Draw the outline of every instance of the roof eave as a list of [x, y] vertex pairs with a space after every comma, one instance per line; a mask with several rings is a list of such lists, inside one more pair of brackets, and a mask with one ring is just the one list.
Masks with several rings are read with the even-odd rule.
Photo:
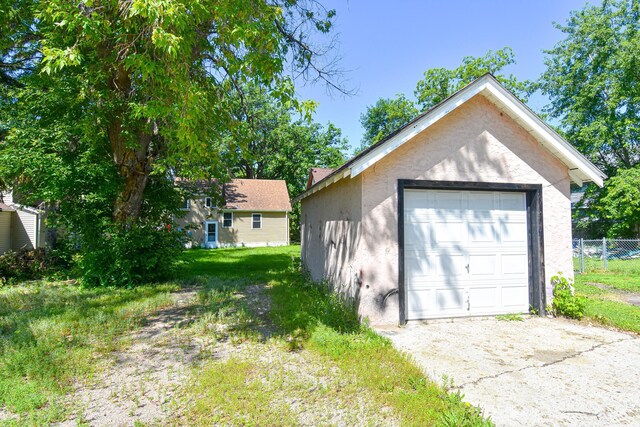
[[400, 146], [428, 128], [473, 97], [480, 93], [495, 105], [504, 110], [525, 129], [536, 137], [550, 153], [560, 159], [569, 169], [568, 173], [571, 180], [581, 185], [585, 182], [593, 182], [602, 188], [606, 175], [581, 154], [554, 130], [540, 119], [534, 112], [507, 90], [490, 74], [485, 74], [450, 97], [422, 115], [417, 119], [412, 121], [385, 140], [347, 162], [333, 173], [292, 200], [296, 202], [305, 198], [345, 177], [355, 177]]

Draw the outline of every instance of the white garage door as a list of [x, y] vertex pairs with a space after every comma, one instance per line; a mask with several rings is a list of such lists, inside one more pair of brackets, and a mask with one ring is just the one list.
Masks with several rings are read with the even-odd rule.
[[405, 234], [405, 285], [407, 292], [407, 320], [416, 319], [527, 312], [529, 308], [527, 223], [525, 193], [505, 192], [424, 190], [405, 190]]

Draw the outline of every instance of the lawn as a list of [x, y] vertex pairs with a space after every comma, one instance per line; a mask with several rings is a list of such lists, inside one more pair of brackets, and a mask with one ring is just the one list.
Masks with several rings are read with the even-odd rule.
[[636, 275], [609, 271], [604, 271], [575, 275], [575, 287], [577, 295], [585, 297], [587, 302], [585, 312], [586, 317], [608, 326], [613, 326], [625, 330], [640, 333], [640, 307], [629, 304], [626, 300], [631, 292], [640, 294], [640, 275]]
[[[389, 342], [358, 322], [355, 310], [323, 287], [310, 283], [299, 270], [299, 246], [279, 248], [196, 250], [185, 251], [175, 281], [130, 289], [84, 288], [72, 282], [24, 284], [0, 289], [0, 324], [3, 342], [0, 357], [0, 425], [45, 425], [70, 419], [78, 425], [91, 424], [91, 405], [85, 397], [104, 387], [105, 399], [128, 409], [122, 415], [129, 425], [319, 425], [490, 425], [477, 408], [463, 402], [460, 396], [427, 379], [410, 359], [393, 348]], [[127, 384], [102, 384], [119, 377], [117, 360], [129, 358], [142, 366], [169, 366], [166, 377], [185, 365], [185, 373], [158, 404], [163, 417], [153, 422], [143, 418], [145, 403], [153, 400], [148, 388], [126, 393]], [[119, 375], [131, 382], [154, 384], [159, 377], [135, 370]], [[139, 355], [148, 359], [134, 359], [141, 339], [154, 341], [145, 343], [155, 351]], [[156, 355], [165, 346], [178, 356], [170, 364]], [[159, 313], [165, 313], [170, 327], [154, 328]], [[187, 302], [179, 300], [185, 292], [195, 296]]]

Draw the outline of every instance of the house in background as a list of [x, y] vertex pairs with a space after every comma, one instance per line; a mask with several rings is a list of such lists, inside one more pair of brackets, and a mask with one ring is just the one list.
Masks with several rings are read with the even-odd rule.
[[[186, 215], [176, 219], [176, 226], [185, 230], [189, 239], [187, 245], [209, 248], [240, 246], [254, 247], [261, 246], [280, 246], [289, 244], [289, 216], [291, 205], [286, 182], [282, 180], [234, 179], [218, 188], [218, 184], [214, 182], [197, 184], [196, 196], [185, 199], [183, 209]], [[212, 197], [217, 191], [221, 192], [221, 198]]]
[[35, 208], [24, 206], [14, 202], [12, 191], [0, 194], [0, 255], [10, 250], [31, 249], [45, 247], [45, 216], [44, 211]]
[[531, 312], [543, 314], [552, 294], [550, 278], [560, 272], [572, 277], [571, 214], [570, 185], [593, 182], [602, 187], [605, 175], [497, 81], [488, 73], [322, 178], [310, 176], [308, 188], [301, 196], [301, 257], [315, 281], [328, 280], [338, 292], [354, 300], [362, 317], [367, 317], [372, 324], [398, 324], [411, 320]]

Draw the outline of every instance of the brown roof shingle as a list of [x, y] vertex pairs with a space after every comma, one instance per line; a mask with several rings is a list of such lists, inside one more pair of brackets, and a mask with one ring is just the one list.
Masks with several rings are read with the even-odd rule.
[[225, 201], [224, 209], [267, 211], [291, 211], [291, 205], [288, 191], [285, 180], [245, 179], [233, 179], [222, 187]]
[[318, 182], [325, 178], [335, 171], [337, 169], [331, 168], [323, 168], [315, 167], [310, 169], [309, 177], [307, 184], [307, 190]]

